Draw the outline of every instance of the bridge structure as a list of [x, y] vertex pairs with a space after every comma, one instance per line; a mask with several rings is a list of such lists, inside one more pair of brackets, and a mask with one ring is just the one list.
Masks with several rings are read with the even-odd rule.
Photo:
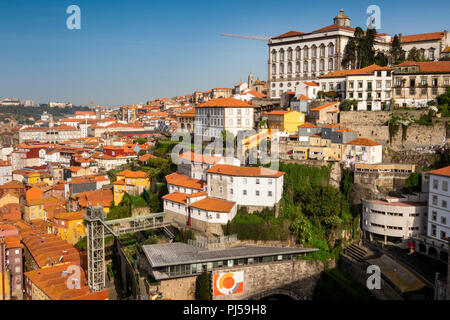
[[167, 228], [174, 225], [164, 220], [165, 214], [164, 212], [113, 220], [105, 221], [102, 205], [88, 208], [86, 216], [84, 216], [87, 226], [87, 242], [88, 264], [88, 284], [92, 291], [98, 291], [103, 290], [106, 286], [105, 246], [104, 236], [113, 235], [116, 239], [121, 235], [142, 231], [160, 228], [173, 239], [174, 234]]

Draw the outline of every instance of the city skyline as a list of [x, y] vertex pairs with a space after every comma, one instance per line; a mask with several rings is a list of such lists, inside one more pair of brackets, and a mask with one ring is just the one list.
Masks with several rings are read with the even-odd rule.
[[[291, 10], [284, 10], [285, 6], [278, 3], [247, 1], [243, 3], [231, 2], [212, 4], [202, 1], [191, 3], [177, 1], [171, 4], [137, 1], [127, 3], [96, 1], [95, 3], [84, 1], [73, 3], [65, 1], [16, 1], [0, 4], [0, 12], [7, 13], [0, 21], [0, 37], [10, 48], [0, 53], [3, 63], [0, 70], [5, 75], [0, 81], [0, 98], [18, 98], [43, 103], [50, 101], [64, 101], [79, 105], [99, 104], [114, 107], [125, 104], [140, 103], [156, 98], [189, 94], [197, 90], [206, 90], [212, 87], [231, 87], [239, 81], [245, 81], [249, 72], [265, 81], [267, 77], [268, 48], [266, 42], [220, 37], [221, 33], [247, 34], [272, 37], [291, 30], [306, 32], [331, 24], [331, 20], [342, 7], [351, 19], [351, 25], [364, 27], [368, 16], [365, 9], [373, 3], [381, 8], [382, 27], [378, 32], [394, 35], [398, 33], [411, 34], [441, 31], [447, 29], [445, 16], [448, 11], [450, 4], [431, 1], [424, 3], [413, 1], [414, 5], [405, 8], [401, 4], [382, 1], [375, 3], [365, 2], [355, 5], [348, 1], [343, 1], [336, 5], [327, 0], [321, 7], [309, 2], [289, 3]], [[67, 15], [66, 10], [71, 3], [81, 7], [81, 30], [68, 30], [66, 26]]]

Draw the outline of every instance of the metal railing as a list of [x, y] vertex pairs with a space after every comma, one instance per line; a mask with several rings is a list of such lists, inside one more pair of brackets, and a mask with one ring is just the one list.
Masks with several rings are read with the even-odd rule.
[[188, 244], [199, 247], [203, 248], [213, 244], [230, 244], [236, 242], [238, 239], [236, 234], [232, 235], [225, 236], [210, 238], [202, 237], [198, 237], [194, 240], [188, 240]]

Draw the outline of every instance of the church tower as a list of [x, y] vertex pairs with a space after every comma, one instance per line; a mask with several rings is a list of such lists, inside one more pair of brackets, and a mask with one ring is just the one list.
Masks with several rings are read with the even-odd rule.
[[334, 18], [334, 24], [341, 26], [348, 27], [350, 27], [350, 19], [346, 14], [345, 16], [344, 11], [345, 10], [341, 9], [339, 14]]
[[250, 73], [248, 77], [248, 88], [251, 89], [253, 88], [254, 84], [254, 77], [252, 73]]

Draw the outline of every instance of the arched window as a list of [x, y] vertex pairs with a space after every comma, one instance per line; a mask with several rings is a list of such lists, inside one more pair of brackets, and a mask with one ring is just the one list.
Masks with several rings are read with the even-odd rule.
[[280, 67], [279, 73], [282, 74], [284, 73], [284, 64], [282, 63], [281, 62]]
[[284, 56], [284, 49], [281, 49], [280, 52], [280, 61], [284, 61], [285, 57]]
[[301, 51], [300, 47], [296, 47], [296, 60], [300, 60], [301, 58]]
[[277, 73], [276, 68], [276, 64], [272, 64], [272, 74], [276, 74]]
[[329, 56], [333, 56], [334, 54], [334, 46], [331, 42], [328, 46], [328, 54]]
[[292, 48], [288, 48], [288, 59], [290, 62], [293, 58], [293, 52]]
[[274, 48], [272, 51], [272, 62], [277, 62], [277, 52]]
[[288, 74], [292, 73], [292, 63], [290, 62], [288, 62], [288, 68], [287, 73], [290, 73]]
[[334, 66], [333, 59], [329, 59], [328, 64], [328, 70], [331, 71], [333, 70]]
[[435, 50], [434, 48], [430, 48], [428, 51], [428, 59], [433, 60], [435, 59], [435, 53], [434, 55]]
[[300, 71], [300, 63], [298, 60], [296, 63], [296, 73], [299, 73]]
[[314, 59], [311, 63], [311, 72], [316, 72], [316, 62]]
[[317, 56], [317, 48], [314, 44], [311, 49], [312, 51], [312, 58], [316, 58]]
[[309, 57], [309, 48], [306, 46], [304, 46], [303, 51], [304, 59], [308, 59]]
[[308, 73], [309, 69], [308, 71], [308, 61], [304, 61], [303, 67], [303, 71], [304, 73]]
[[323, 71], [325, 68], [324, 61], [322, 58], [320, 61], [320, 71]]
[[325, 56], [325, 46], [326, 45], [322, 44], [320, 46], [320, 56], [323, 57]]

